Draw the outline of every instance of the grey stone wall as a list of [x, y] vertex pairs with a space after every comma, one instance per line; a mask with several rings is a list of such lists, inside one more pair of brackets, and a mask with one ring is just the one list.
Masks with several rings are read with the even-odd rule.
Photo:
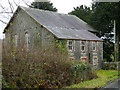
[[42, 48], [46, 47], [44, 48], [48, 47], [48, 43], [50, 45], [54, 40], [55, 39], [53, 35], [49, 32], [41, 25], [40, 25], [32, 18], [25, 12], [23, 10], [19, 10], [19, 14], [18, 12], [17, 15], [14, 16], [14, 20], [12, 22], [10, 26], [9, 24], [9, 26], [6, 33], [5, 32], [6, 39], [7, 40], [5, 40], [7, 44], [12, 45], [12, 43], [14, 47], [14, 41], [15, 37], [14, 37], [16, 33], [18, 36], [18, 45], [22, 45], [21, 44], [25, 46], [26, 46], [25, 35], [26, 31], [29, 35], [29, 48], [36, 47], [41, 48], [42, 45]]
[[[95, 51], [91, 49], [93, 48], [92, 43], [93, 42], [95, 41], [86, 41], [86, 45], [85, 49], [86, 47], [85, 51], [82, 51], [80, 47], [81, 47], [80, 44], [80, 40], [75, 40], [74, 43], [75, 41], [74, 46], [74, 50], [70, 52], [68, 52], [69, 56], [70, 57], [74, 57], [75, 59], [76, 60], [81, 61], [82, 56], [83, 57], [86, 57], [87, 62], [91, 64], [91, 66], [92, 64], [94, 68], [100, 68], [101, 67], [101, 63], [103, 59], [103, 42], [101, 42], [97, 41], [97, 46]], [[93, 65], [93, 57], [99, 58], [98, 59], [98, 65]]]

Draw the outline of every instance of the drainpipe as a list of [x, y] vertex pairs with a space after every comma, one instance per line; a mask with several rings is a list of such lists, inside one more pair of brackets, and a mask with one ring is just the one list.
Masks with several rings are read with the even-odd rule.
[[114, 61], [117, 62], [117, 44], [116, 31], [116, 21], [114, 19]]

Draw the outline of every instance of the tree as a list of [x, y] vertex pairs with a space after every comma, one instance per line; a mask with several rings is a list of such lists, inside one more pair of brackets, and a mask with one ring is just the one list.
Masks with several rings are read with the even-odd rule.
[[120, 29], [119, 31], [120, 27], [120, 17], [119, 19], [120, 15], [120, 2], [116, 3], [111, 2], [113, 3], [108, 2], [110, 3], [106, 2], [108, 3], [93, 3], [92, 8], [93, 13], [92, 15], [90, 24], [102, 33], [100, 34], [101, 38], [103, 36], [110, 40], [111, 40], [112, 34], [111, 36], [111, 32], [113, 32], [113, 22], [115, 19], [116, 23], [116, 37], [115, 41], [116, 39], [115, 43], [116, 41], [115, 46], [115, 51], [114, 49], [115, 53], [115, 61], [118, 61], [120, 52], [119, 51], [120, 34]]
[[1, 0], [0, 5], [0, 22], [2, 25], [6, 25], [12, 16], [18, 6], [22, 4], [23, 5], [24, 3], [25, 6], [29, 6], [31, 2], [28, 0], [16, 0], [18, 1], [14, 0], [4, 0], [6, 1], [2, 0]]
[[50, 3], [49, 1], [47, 2], [33, 2], [30, 7], [35, 8], [46, 10], [57, 12], [57, 10], [54, 6], [53, 8], [53, 3]]
[[75, 9], [68, 14], [70, 14], [75, 15], [81, 19], [87, 22], [89, 22], [91, 15], [92, 9], [91, 11], [90, 7], [85, 6], [81, 5], [81, 6], [74, 8]]

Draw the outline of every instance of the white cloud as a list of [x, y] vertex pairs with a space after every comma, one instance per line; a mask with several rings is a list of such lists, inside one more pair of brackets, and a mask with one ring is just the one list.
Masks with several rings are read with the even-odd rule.
[[75, 7], [82, 5], [90, 6], [92, 1], [90, 0], [51, 0], [51, 1], [56, 8], [57, 8], [59, 13], [66, 13], [66, 14], [71, 11], [72, 11], [74, 6]]

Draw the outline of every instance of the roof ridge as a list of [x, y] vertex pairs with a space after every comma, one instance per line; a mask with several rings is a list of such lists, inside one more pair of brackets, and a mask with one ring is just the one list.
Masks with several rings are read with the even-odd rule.
[[75, 17], [76, 18], [81, 20], [79, 21], [81, 21], [86, 24], [89, 24], [87, 23], [86, 22], [74, 15], [61, 13], [52, 11], [46, 10], [35, 8], [28, 7], [18, 6], [23, 9], [24, 9], [24, 8], [36, 10], [41, 11], [53, 13], [64, 15], [69, 16]]
[[41, 11], [53, 13], [64, 15], [71, 16], [76, 16], [74, 15], [66, 14], [57, 12], [46, 10], [35, 8], [27, 7], [19, 6], [20, 8], [25, 9], [25, 8], [28, 9], [36, 10]]

